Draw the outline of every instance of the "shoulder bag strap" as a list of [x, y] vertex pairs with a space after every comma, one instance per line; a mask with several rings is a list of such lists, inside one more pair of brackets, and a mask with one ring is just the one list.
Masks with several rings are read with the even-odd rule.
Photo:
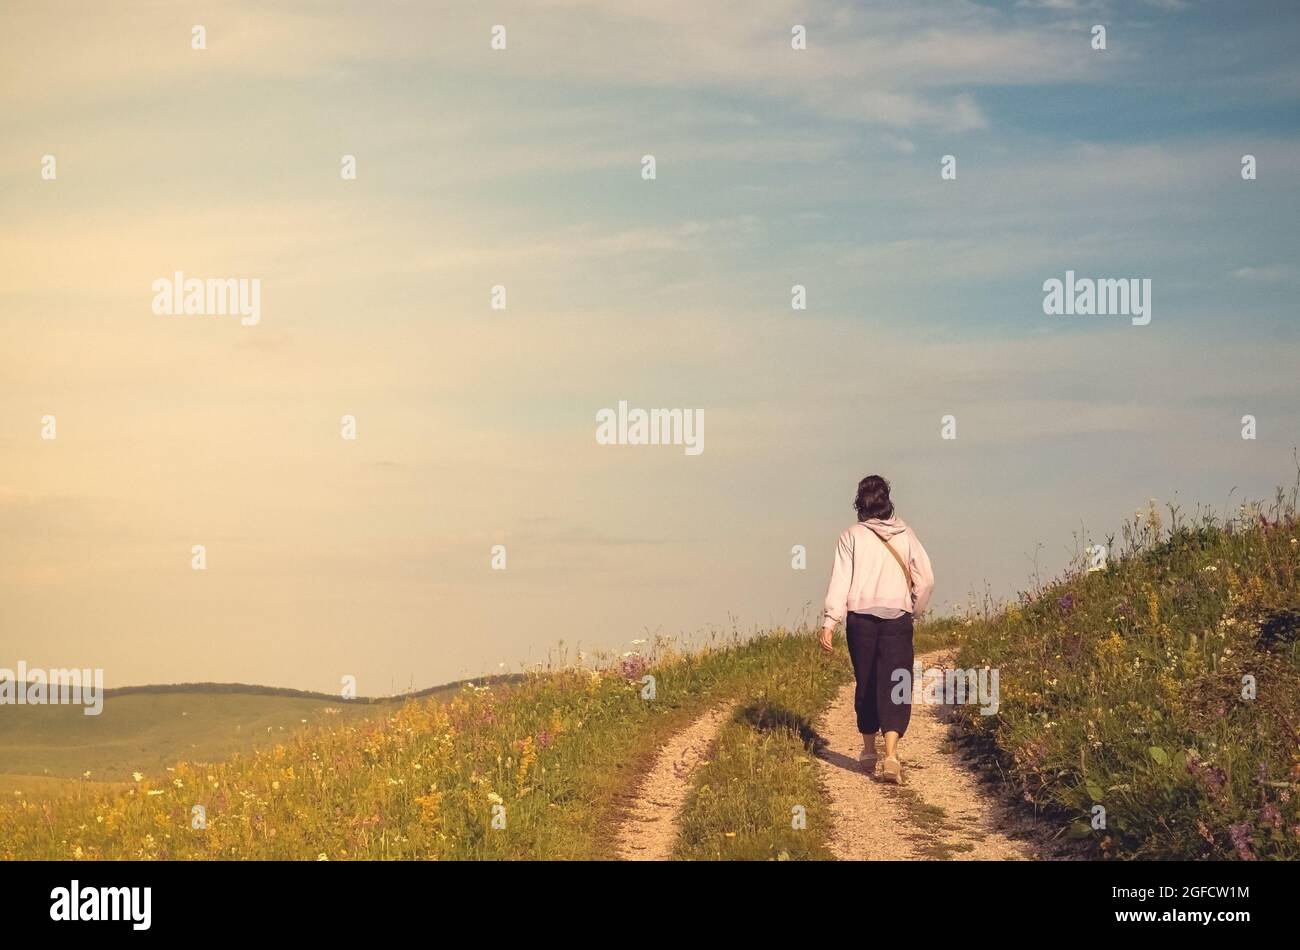
[[909, 597], [913, 588], [912, 578], [910, 570], [902, 558], [894, 548], [882, 537], [873, 530], [869, 528], [871, 532], [886, 548], [903, 571], [907, 581]]

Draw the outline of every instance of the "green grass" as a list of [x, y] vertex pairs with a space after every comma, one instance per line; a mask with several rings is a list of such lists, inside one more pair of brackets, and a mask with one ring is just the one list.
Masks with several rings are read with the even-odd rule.
[[956, 646], [960, 643], [965, 626], [959, 618], [944, 616], [945, 617], [924, 618], [915, 622], [913, 639], [915, 655], [919, 655]]
[[814, 751], [818, 738], [811, 724], [851, 674], [842, 641], [833, 656], [825, 656], [810, 636], [787, 641], [764, 676], [753, 678], [736, 715], [720, 732], [714, 757], [697, 771], [683, 814], [675, 858], [691, 860], [802, 860], [831, 858], [827, 847], [829, 816], [825, 793], [819, 786]]
[[[959, 663], [964, 667], [989, 665], [1000, 670], [1001, 710], [989, 718], [967, 707], [961, 714], [967, 737], [993, 753], [1015, 793], [1103, 855], [1132, 858], [1300, 858], [1300, 614], [1287, 613], [1300, 608], [1300, 533], [1294, 493], [1279, 495], [1271, 507], [1253, 506], [1225, 525], [1207, 514], [1191, 524], [1153, 509], [1124, 526], [1122, 552], [1099, 571], [1081, 562], [1056, 583], [993, 615], [966, 620]], [[1106, 827], [1093, 829], [1094, 806], [1103, 807]], [[1249, 676], [1258, 686], [1253, 699], [1242, 693]]]
[[[0, 808], [0, 858], [277, 859], [561, 859], [609, 857], [621, 803], [664, 738], [712, 705], [748, 694], [754, 684], [778, 678], [794, 656], [810, 656], [812, 637], [776, 631], [744, 642], [732, 640], [681, 656], [661, 642], [647, 662], [636, 656], [602, 670], [572, 668], [525, 676], [506, 686], [461, 689], [449, 703], [426, 698], [380, 708], [377, 717], [347, 721], [338, 716], [274, 734], [274, 744], [202, 764], [185, 756], [119, 790], [80, 789], [79, 794], [39, 803], [20, 796]], [[648, 672], [656, 677], [656, 698], [642, 698], [642, 676]], [[206, 811], [204, 828], [191, 827], [196, 804]]]
[[[282, 739], [287, 732], [334, 717], [346, 721], [382, 714], [383, 706], [255, 692], [243, 693], [187, 689], [175, 692], [109, 692], [100, 715], [87, 717], [79, 705], [4, 706], [0, 719], [0, 788], [14, 789], [17, 775], [49, 779], [80, 779], [89, 771], [91, 781], [128, 782], [134, 772], [155, 773], [178, 760], [215, 761]], [[30, 785], [30, 792], [59, 789], [57, 783]]]

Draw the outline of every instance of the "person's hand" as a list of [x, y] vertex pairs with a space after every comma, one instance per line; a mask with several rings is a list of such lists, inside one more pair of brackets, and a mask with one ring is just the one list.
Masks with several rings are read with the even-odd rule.
[[833, 628], [824, 627], [819, 634], [819, 644], [824, 653], [829, 653], [833, 652], [832, 642], [833, 640]]

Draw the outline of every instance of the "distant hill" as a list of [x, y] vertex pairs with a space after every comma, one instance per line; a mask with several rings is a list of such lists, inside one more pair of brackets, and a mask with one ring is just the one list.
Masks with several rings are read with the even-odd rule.
[[9, 796], [16, 792], [43, 798], [74, 791], [86, 781], [96, 786], [131, 781], [132, 772], [157, 773], [178, 761], [205, 762], [220, 760], [279, 740], [294, 730], [331, 721], [352, 721], [383, 715], [408, 699], [440, 696], [449, 699], [468, 683], [510, 683], [518, 676], [497, 676], [458, 681], [398, 696], [346, 700], [333, 695], [275, 687], [233, 683], [190, 683], [125, 687], [105, 690], [103, 713], [87, 717], [79, 705], [0, 706], [0, 795]]

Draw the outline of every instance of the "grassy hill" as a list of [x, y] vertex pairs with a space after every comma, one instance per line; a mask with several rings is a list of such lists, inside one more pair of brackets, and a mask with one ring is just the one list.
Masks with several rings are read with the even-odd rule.
[[[630, 654], [602, 669], [567, 668], [519, 677], [508, 683], [454, 685], [418, 698], [358, 703], [276, 690], [150, 688], [118, 692], [98, 721], [68, 707], [30, 707], [25, 722], [0, 712], [0, 761], [21, 793], [0, 801], [0, 858], [537, 859], [609, 857], [621, 807], [665, 738], [724, 701], [742, 711], [720, 734], [714, 759], [700, 770], [683, 818], [677, 857], [826, 857], [826, 803], [811, 766], [809, 727], [848, 672], [841, 639], [835, 657], [822, 656], [809, 632], [776, 630], [747, 640], [736, 637], [684, 654], [660, 639], [645, 657]], [[1268, 507], [1251, 506], [1226, 523], [1206, 514], [1191, 522], [1151, 509], [1127, 524], [1104, 565], [1082, 559], [1064, 576], [1010, 605], [918, 627], [917, 651], [957, 641], [960, 666], [998, 669], [1000, 708], [990, 717], [967, 705], [957, 711], [962, 740], [976, 747], [1018, 798], [1106, 857], [1300, 858], [1300, 528], [1294, 491]], [[790, 828], [790, 802], [808, 806], [808, 830]], [[76, 793], [55, 796], [58, 781]]]
[[130, 687], [105, 691], [104, 710], [99, 716], [86, 716], [79, 705], [0, 706], [0, 795], [11, 796], [15, 790], [32, 797], [55, 796], [102, 786], [110, 788], [131, 782], [133, 773], [153, 774], [178, 761], [207, 762], [223, 759], [280, 741], [293, 730], [335, 722], [351, 722], [385, 714], [398, 702], [417, 696], [438, 701], [451, 697], [464, 685], [460, 681], [401, 697], [342, 701], [338, 696], [240, 684], [188, 684]]
[[[843, 677], [847, 660], [823, 657], [811, 636], [776, 631], [748, 640], [733, 639], [684, 655], [659, 642], [651, 657], [627, 656], [605, 669], [573, 668], [529, 675], [511, 684], [458, 689], [450, 700], [436, 696], [376, 707], [380, 714], [367, 717], [322, 716], [298, 729], [273, 730], [272, 740], [225, 759], [201, 764], [186, 754], [121, 786], [40, 802], [18, 795], [0, 805], [0, 858], [191, 858], [338, 859], [371, 858], [472, 859], [609, 857], [613, 846], [610, 831], [629, 787], [665, 737], [719, 701], [758, 697], [774, 681], [798, 685]], [[195, 805], [206, 813], [202, 829], [193, 827]], [[654, 697], [648, 696], [647, 674], [654, 676]], [[772, 850], [766, 843], [753, 841], [755, 851]]]
[[995, 717], [964, 710], [966, 734], [992, 755], [1020, 799], [1058, 819], [1075, 837], [1093, 842], [1099, 854], [1119, 857], [1300, 858], [1300, 531], [1294, 490], [1266, 506], [1246, 506], [1226, 524], [1207, 513], [1188, 524], [1175, 509], [1151, 509], [1123, 526], [1121, 550], [1101, 570], [1081, 559], [1062, 579], [1002, 610], [966, 621], [959, 665], [996, 667], [1001, 673], [1001, 706]]

